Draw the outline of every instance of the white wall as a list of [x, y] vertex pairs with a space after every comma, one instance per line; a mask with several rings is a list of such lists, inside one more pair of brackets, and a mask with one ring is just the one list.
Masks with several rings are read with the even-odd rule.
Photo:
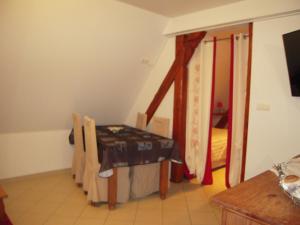
[[[300, 29], [300, 15], [286, 17], [263, 21], [254, 23], [252, 77], [251, 90], [248, 147], [246, 170], [246, 177], [251, 177], [271, 167], [275, 163], [285, 161], [300, 153], [299, 133], [300, 121], [300, 97], [291, 97], [288, 74], [282, 37], [282, 34]], [[260, 111], [256, 109], [259, 104], [266, 104], [270, 106], [270, 111]]]
[[234, 23], [238, 24], [252, 21], [255, 19], [260, 19], [271, 16], [276, 16], [284, 14], [288, 12], [293, 12], [300, 11], [300, 0], [245, 0], [226, 5], [193, 13], [174, 18], [169, 23], [165, 30], [165, 34], [171, 35], [175, 33], [188, 32], [194, 30], [205, 30], [217, 27], [221, 27], [229, 25]]
[[[148, 107], [166, 75], [170, 68], [175, 58], [175, 38], [169, 38], [166, 44], [163, 49], [161, 54], [156, 63], [153, 67], [151, 71], [150, 76], [144, 84], [141, 90], [137, 96], [135, 103], [131, 109], [131, 110], [127, 117], [126, 122], [127, 124], [135, 126], [137, 112], [146, 112], [147, 108]], [[173, 97], [174, 89], [173, 84], [168, 92], [163, 101], [154, 115], [155, 116], [159, 116], [163, 117], [170, 118], [170, 136], [172, 133], [173, 111]]]
[[20, 133], [16, 133], [0, 134], [0, 179], [13, 177], [60, 169], [70, 168], [73, 150], [73, 147], [68, 142], [68, 136], [71, 130], [55, 130], [51, 131], [30, 132]]
[[[165, 41], [161, 33], [167, 21], [166, 18], [114, 1], [105, 0], [101, 1], [67, 0], [24, 1], [13, 0], [0, 2], [0, 101], [1, 105], [0, 116], [0, 178], [16, 176], [70, 167], [71, 158], [70, 149], [67, 138], [71, 125], [70, 112], [75, 111], [95, 117], [98, 123], [107, 122], [125, 122], [131, 124], [135, 123], [136, 113], [145, 111], [174, 60], [175, 43], [173, 38], [168, 39], [157, 63], [156, 59]], [[254, 50], [253, 73], [250, 119], [248, 161], [245, 175], [249, 177], [269, 167], [274, 162], [287, 159], [295, 153], [297, 148], [296, 129], [299, 125], [299, 99], [290, 97], [286, 67], [284, 61], [282, 44], [279, 40], [280, 34], [299, 24], [299, 17], [290, 17], [276, 20], [258, 22], [254, 24]], [[182, 32], [193, 29], [201, 29], [254, 18], [300, 10], [300, 0], [246, 0], [241, 2], [180, 17], [174, 18], [167, 28], [166, 33]], [[173, 101], [171, 89], [156, 115], [169, 117], [172, 122]], [[255, 112], [256, 104], [260, 102], [271, 104], [271, 112]], [[149, 58], [153, 67], [139, 63], [142, 58]]]
[[0, 1], [0, 101], [1, 105], [0, 116], [0, 133], [66, 129], [71, 127], [70, 115], [74, 111], [92, 116], [100, 123], [119, 123], [124, 121], [131, 107], [140, 88], [149, 75], [150, 67], [140, 62], [144, 57], [150, 64], [155, 62], [165, 43], [166, 39], [162, 34], [167, 22], [167, 18], [117, 1], [105, 0], [45, 0], [41, 1], [33, 0], [20, 1], [16, 0]]
[[[215, 97], [214, 101], [216, 105], [219, 101], [223, 103], [225, 111], [228, 109], [229, 87], [230, 69], [230, 39], [225, 40], [217, 41], [216, 60], [216, 67], [215, 90]], [[243, 25], [237, 26], [227, 27], [223, 29], [212, 30], [208, 32], [205, 38], [206, 39], [212, 40], [214, 36], [218, 39], [224, 39], [228, 38], [232, 34], [237, 34], [241, 33], [248, 34], [248, 24]]]
[[[71, 126], [71, 115], [74, 111], [94, 117], [98, 123], [123, 123], [128, 114], [140, 88], [148, 77], [151, 68], [147, 63], [151, 64], [155, 63], [167, 39], [162, 34], [168, 19], [164, 17], [120, 2], [108, 0], [45, 0], [41, 1], [33, 0], [20, 1], [16, 0], [0, 1], [0, 117], [0, 178], [13, 177], [28, 174], [70, 167], [71, 163], [71, 148], [67, 142], [67, 135]], [[146, 64], [141, 63], [142, 59], [146, 59]]]
[[[300, 98], [291, 97], [287, 70], [282, 39], [282, 34], [300, 28], [300, 15], [288, 16], [256, 22], [254, 24], [253, 56], [252, 73], [249, 131], [246, 170], [246, 178], [249, 178], [262, 172], [272, 167], [273, 163], [284, 161], [299, 153], [299, 138], [298, 132], [300, 125]], [[162, 54], [140, 94], [127, 119], [129, 123], [134, 124], [135, 118], [138, 111], [144, 112], [159, 87], [161, 81], [165, 76], [170, 64], [174, 57], [174, 48], [175, 44], [172, 38], [167, 44]], [[261, 103], [270, 105], [270, 111], [257, 111], [256, 106]], [[164, 108], [172, 109], [173, 99], [171, 95], [165, 103]]]

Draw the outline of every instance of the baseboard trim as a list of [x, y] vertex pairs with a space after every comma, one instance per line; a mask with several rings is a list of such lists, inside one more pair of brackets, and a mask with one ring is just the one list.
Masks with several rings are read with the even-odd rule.
[[28, 175], [20, 176], [9, 178], [0, 179], [0, 182], [3, 183], [11, 182], [16, 181], [21, 181], [27, 179], [37, 178], [49, 175], [53, 175], [65, 173], [69, 172], [71, 175], [71, 168], [64, 168], [66, 169], [62, 169], [49, 171], [38, 173]]

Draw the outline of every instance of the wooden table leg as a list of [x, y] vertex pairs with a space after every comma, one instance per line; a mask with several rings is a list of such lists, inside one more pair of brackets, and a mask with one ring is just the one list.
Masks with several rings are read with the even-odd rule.
[[108, 204], [109, 210], [113, 210], [115, 207], [117, 200], [117, 175], [117, 168], [113, 168], [113, 175], [108, 178]]
[[165, 199], [167, 194], [168, 188], [168, 181], [169, 165], [169, 161], [167, 160], [165, 160], [160, 163], [160, 197], [163, 201]]

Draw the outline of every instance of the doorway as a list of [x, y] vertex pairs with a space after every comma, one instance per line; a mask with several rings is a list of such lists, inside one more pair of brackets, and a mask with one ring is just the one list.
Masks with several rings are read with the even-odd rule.
[[248, 24], [235, 26], [214, 30], [208, 31], [207, 35], [209, 39], [216, 38], [216, 56], [215, 75], [213, 105], [211, 131], [211, 161], [213, 177], [213, 183], [220, 187], [220, 186], [225, 185], [226, 168], [228, 141], [228, 119], [230, 108], [230, 86], [231, 60], [231, 35], [245, 34], [245, 39], [248, 34]]
[[[249, 93], [248, 84], [248, 73], [247, 68], [248, 64], [249, 30], [250, 24], [234, 26], [208, 31], [204, 39], [196, 50], [189, 64], [188, 104], [187, 121], [187, 130], [186, 161], [189, 168], [194, 172], [198, 179], [203, 184], [215, 184], [217, 179], [228, 187], [239, 183], [242, 171], [242, 159], [244, 159], [243, 144], [244, 126], [244, 121], [249, 120], [246, 116], [246, 98]], [[218, 174], [214, 179], [213, 174]]]

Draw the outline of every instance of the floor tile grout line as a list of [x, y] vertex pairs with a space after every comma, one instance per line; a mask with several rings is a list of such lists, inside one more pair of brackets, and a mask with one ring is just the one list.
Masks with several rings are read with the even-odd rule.
[[[105, 225], [108, 219], [110, 212], [108, 212], [106, 216], [102, 225]], [[108, 210], [108, 209], [107, 208], [107, 210]]]
[[140, 203], [138, 200], [135, 212], [134, 220], [133, 221], [133, 225], [135, 225], [137, 216], [137, 214], [139, 207], [139, 203]]
[[87, 204], [84, 208], [83, 206], [83, 208], [75, 220], [73, 224], [74, 225], [76, 224], [83, 213], [84, 211], [88, 206]]
[[[33, 180], [34, 185], [39, 184], [35, 187], [30, 184], [23, 184], [27, 188], [14, 189], [14, 185], [12, 188], [19, 197], [15, 197], [12, 201], [16, 201], [23, 195], [29, 194], [33, 191], [39, 191], [38, 186], [42, 187], [41, 188], [41, 192], [46, 194], [48, 192], [46, 186], [48, 185], [52, 187], [59, 186], [65, 186], [57, 189], [57, 193], [61, 193], [61, 196], [57, 196], [58, 198], [55, 199], [53, 206], [54, 206], [49, 214], [44, 214], [43, 223], [46, 224], [64, 204], [68, 202], [72, 205], [71, 202], [77, 203], [82, 202], [83, 206], [82, 207], [78, 204], [78, 209], [76, 215], [69, 216], [73, 218], [73, 224], [78, 223], [84, 212], [89, 206], [84, 202], [84, 197], [80, 196], [82, 193], [78, 189], [73, 187], [73, 183], [68, 180], [69, 176], [66, 174], [58, 179], [50, 178], [45, 187], [40, 181]], [[173, 189], [170, 187], [172, 195], [167, 197], [176, 200], [178, 200], [176, 195], [183, 192], [182, 200], [184, 200], [185, 208], [184, 208], [188, 213], [185, 220], [187, 222], [191, 225], [193, 224], [193, 214], [191, 210], [194, 206], [190, 204], [190, 200], [192, 200], [188, 194], [190, 190], [196, 194], [198, 194], [198, 187], [195, 189], [191, 183], [187, 183], [180, 186], [175, 185]], [[33, 198], [32, 204], [21, 204], [15, 211], [11, 210], [15, 214], [18, 216], [14, 218], [20, 222], [22, 222], [21, 217], [25, 216], [34, 213], [40, 212], [39, 210], [34, 209], [36, 205], [46, 200], [44, 196], [42, 197], [33, 193]], [[138, 225], [138, 214], [142, 208], [142, 200], [135, 202], [134, 208], [132, 208], [132, 212], [135, 214], [130, 218], [134, 218], [129, 223], [133, 225]], [[161, 214], [160, 223], [161, 225], [165, 225], [169, 222], [164, 220], [164, 216], [166, 213], [167, 206], [166, 201], [160, 200], [160, 210]], [[205, 188], [199, 186], [204, 195], [212, 196], [215, 192], [222, 189], [222, 185], [216, 184], [215, 187], [205, 189]], [[211, 215], [213, 219], [219, 222], [219, 216], [217, 208], [212, 207]], [[102, 222], [101, 220], [102, 225], [108, 224], [110, 213], [107, 213], [103, 218]], [[47, 202], [51, 202], [51, 198], [47, 198]], [[18, 215], [17, 211], [22, 212]], [[16, 187], [18, 184], [16, 181]], [[203, 201], [200, 198], [199, 201]], [[46, 181], [42, 178], [41, 180]], [[53, 192], [55, 197], [55, 193]], [[14, 205], [11, 206], [15, 207]]]
[[62, 206], [63, 202], [60, 202], [58, 206], [56, 208], [47, 218], [43, 224], [44, 225], [49, 221], [52, 216], [56, 213], [58, 209]]
[[191, 225], [192, 225], [192, 220], [191, 216], [190, 207], [188, 203], [188, 201], [186, 193], [184, 193], [184, 195], [186, 206], [188, 210], [189, 220]]
[[[88, 206], [89, 203], [90, 205], [89, 201], [87, 205], [84, 206], [86, 207], [83, 207], [81, 211], [77, 217], [76, 218], [73, 224], [74, 225], [75, 225], [80, 217], [83, 213], [84, 211]], [[68, 195], [70, 196], [78, 190], [79, 189], [76, 189], [71, 193]], [[77, 184], [74, 184], [78, 187], [76, 188], [81, 188], [77, 186]], [[85, 193], [80, 193], [83, 194]]]
[[[53, 217], [58, 210], [60, 207], [61, 209], [61, 207], [64, 203], [64, 202], [67, 198], [67, 197], [71, 195], [72, 193], [69, 194], [69, 195], [65, 197], [63, 201], [60, 202], [56, 208], [47, 218], [43, 224], [43, 225], [47, 225], [45, 224], [51, 219], [49, 218]], [[76, 218], [75, 222], [77, 220]], [[73, 192], [75, 192], [74, 190]]]

